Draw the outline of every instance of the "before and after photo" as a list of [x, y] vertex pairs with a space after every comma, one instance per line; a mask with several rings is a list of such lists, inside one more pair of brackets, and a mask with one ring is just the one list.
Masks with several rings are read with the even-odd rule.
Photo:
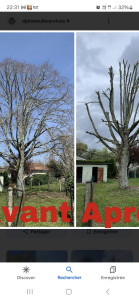
[[109, 31], [74, 32], [0, 32], [0, 39], [1, 50], [0, 57], [0, 221], [0, 227], [4, 228], [41, 227], [64, 227], [68, 228], [101, 227], [139, 227], [139, 139], [139, 77], [138, 73], [139, 63], [139, 33], [134, 31], [127, 32]]

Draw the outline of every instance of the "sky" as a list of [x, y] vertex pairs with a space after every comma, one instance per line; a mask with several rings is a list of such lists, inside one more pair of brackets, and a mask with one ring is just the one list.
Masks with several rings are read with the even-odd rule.
[[[70, 84], [74, 84], [74, 33], [55, 33], [51, 32], [47, 33], [46, 32], [40, 33], [31, 32], [25, 33], [21, 32], [15, 33], [2, 33], [1, 31], [0, 36], [0, 63], [5, 59], [10, 58], [18, 61], [23, 62], [39, 65], [44, 63], [47, 61], [54, 66], [52, 67], [57, 70], [63, 76], [67, 79]], [[3, 165], [4, 161], [0, 158], [0, 165]]]
[[[77, 123], [76, 130], [78, 139], [87, 144], [89, 148], [103, 149], [104, 147], [96, 138], [86, 133], [86, 131], [93, 131], [84, 103], [92, 101], [97, 101], [97, 96], [95, 91], [99, 91], [101, 92], [106, 91], [109, 86], [109, 67], [112, 66], [114, 70], [115, 105], [116, 118], [119, 118], [119, 62], [122, 63], [123, 59], [129, 63], [130, 63], [131, 67], [139, 60], [139, 32], [81, 32], [77, 33], [76, 52], [77, 56], [76, 69], [77, 76], [76, 91], [76, 112], [77, 110], [76, 119]], [[111, 137], [106, 125], [101, 120], [104, 116], [98, 104], [90, 104], [91, 114], [98, 130], [104, 137]], [[107, 100], [102, 97], [103, 105], [105, 100], [105, 106], [108, 110]], [[136, 104], [139, 102], [139, 95], [137, 95]]]
[[69, 82], [73, 84], [74, 80], [74, 38], [73, 33], [39, 33], [28, 33], [0, 33], [0, 62], [6, 58], [10, 58], [24, 62], [31, 63], [38, 65], [43, 63], [48, 60], [50, 64], [53, 64], [53, 67], [59, 71], [59, 72], [69, 80]]

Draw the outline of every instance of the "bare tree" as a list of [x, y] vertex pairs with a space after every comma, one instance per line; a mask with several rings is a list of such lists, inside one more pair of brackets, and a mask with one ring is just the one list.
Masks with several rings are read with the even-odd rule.
[[[60, 131], [68, 121], [71, 110], [72, 98], [72, 87], [68, 84], [64, 78], [60, 76], [58, 72], [47, 62], [37, 67], [37, 66], [7, 59], [0, 63], [0, 156], [16, 171], [17, 177], [17, 188], [24, 190], [24, 170], [25, 162], [52, 149], [56, 145], [55, 133]], [[47, 133], [47, 141], [45, 140]]]
[[93, 102], [86, 103], [86, 107], [88, 115], [92, 125], [94, 132], [86, 132], [94, 136], [106, 147], [112, 152], [113, 152], [118, 162], [119, 166], [119, 187], [124, 189], [128, 187], [128, 177], [127, 173], [129, 158], [129, 149], [137, 144], [138, 140], [139, 128], [139, 114], [138, 116], [139, 101], [136, 102], [137, 95], [139, 88], [139, 81], [138, 70], [139, 62], [136, 63], [130, 72], [130, 65], [129, 65], [123, 61], [123, 69], [120, 62], [119, 64], [120, 84], [120, 94], [119, 101], [120, 111], [118, 120], [115, 113], [114, 102], [114, 75], [112, 66], [109, 68], [110, 84], [110, 88], [108, 88], [108, 92], [102, 92], [104, 98], [108, 100], [109, 108], [109, 112], [105, 109], [102, 98], [99, 91], [96, 92], [99, 105], [104, 115], [104, 119], [102, 120], [108, 127], [111, 138], [106, 137], [101, 135], [98, 131], [93, 120], [91, 109], [90, 110], [89, 105]]

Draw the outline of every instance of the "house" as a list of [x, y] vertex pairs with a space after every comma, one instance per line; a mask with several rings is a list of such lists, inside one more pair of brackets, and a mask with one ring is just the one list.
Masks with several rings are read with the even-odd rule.
[[28, 178], [26, 177], [31, 177], [35, 175], [44, 175], [48, 174], [49, 168], [45, 165], [42, 163], [31, 163], [28, 174], [26, 174], [24, 175], [24, 179]]
[[76, 179], [77, 183], [86, 183], [86, 181], [90, 181], [93, 180], [93, 182], [103, 182], [101, 181], [107, 182], [107, 178], [108, 164], [106, 164], [103, 162], [96, 162], [84, 160], [77, 160], [76, 162], [77, 168], [77, 172]]
[[32, 163], [31, 166], [31, 172], [30, 172], [32, 176], [38, 174], [47, 174], [49, 170], [49, 168], [47, 166], [42, 163]]

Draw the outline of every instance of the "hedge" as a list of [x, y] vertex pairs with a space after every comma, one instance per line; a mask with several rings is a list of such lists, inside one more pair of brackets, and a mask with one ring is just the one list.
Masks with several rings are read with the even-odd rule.
[[36, 186], [39, 185], [40, 182], [40, 185], [48, 184], [49, 179], [49, 175], [47, 174], [35, 174], [37, 175], [33, 175], [32, 177], [27, 177], [25, 180], [25, 185], [30, 186], [31, 184], [31, 179], [32, 181], [32, 186]]

